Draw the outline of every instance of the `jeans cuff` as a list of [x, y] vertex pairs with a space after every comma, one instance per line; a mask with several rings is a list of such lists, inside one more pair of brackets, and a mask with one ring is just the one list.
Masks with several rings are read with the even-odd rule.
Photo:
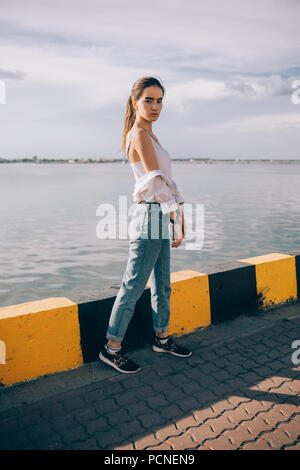
[[122, 342], [123, 338], [124, 337], [118, 337], [113, 335], [109, 333], [106, 333], [106, 337], [109, 341], [110, 340], [117, 342]]
[[155, 332], [159, 333], [166, 332], [169, 330], [169, 325], [168, 325], [164, 327], [158, 327], [154, 328]]

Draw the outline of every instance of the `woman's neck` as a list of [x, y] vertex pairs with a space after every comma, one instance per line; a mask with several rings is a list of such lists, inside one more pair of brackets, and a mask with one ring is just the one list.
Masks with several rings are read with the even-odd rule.
[[144, 121], [146, 120], [140, 121], [138, 121], [136, 120], [133, 125], [133, 127], [137, 128], [141, 128], [145, 129], [151, 133], [152, 133], [152, 122]]

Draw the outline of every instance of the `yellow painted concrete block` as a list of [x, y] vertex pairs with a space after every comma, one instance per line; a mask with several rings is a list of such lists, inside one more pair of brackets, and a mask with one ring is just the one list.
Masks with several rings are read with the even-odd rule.
[[268, 305], [280, 303], [290, 300], [297, 299], [297, 282], [296, 273], [295, 256], [278, 253], [272, 253], [240, 260], [255, 265], [256, 275], [257, 293], [260, 293], [264, 288], [269, 287], [270, 289], [266, 292], [264, 305]]
[[171, 285], [172, 291], [170, 301], [170, 312], [171, 310], [169, 334], [176, 336], [189, 333], [200, 327], [205, 327], [211, 324], [210, 302], [208, 276], [207, 274], [189, 270], [185, 270], [171, 273]]
[[0, 383], [8, 385], [38, 377], [43, 375], [62, 371], [77, 367], [83, 363], [78, 316], [78, 305], [67, 298], [48, 298], [41, 300], [0, 308], [0, 340], [5, 347], [5, 358], [0, 359]]

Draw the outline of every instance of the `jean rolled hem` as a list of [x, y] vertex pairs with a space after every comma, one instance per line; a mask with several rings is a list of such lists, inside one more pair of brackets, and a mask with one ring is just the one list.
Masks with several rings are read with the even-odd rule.
[[109, 333], [107, 333], [106, 336], [107, 339], [110, 340], [117, 342], [122, 342], [123, 338], [124, 337], [118, 337], [113, 335]]
[[169, 330], [169, 325], [168, 325], [164, 327], [160, 327], [154, 328], [155, 332], [159, 333], [166, 332]]

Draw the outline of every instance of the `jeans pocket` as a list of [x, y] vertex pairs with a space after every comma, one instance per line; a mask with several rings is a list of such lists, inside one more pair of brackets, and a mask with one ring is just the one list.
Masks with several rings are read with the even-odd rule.
[[153, 207], [150, 214], [150, 223], [149, 234], [150, 232], [149, 238], [154, 239], [169, 239], [170, 237], [169, 224], [170, 226], [170, 218], [169, 213], [163, 214], [160, 208], [156, 206], [154, 210]]
[[134, 210], [129, 226], [129, 238], [131, 241], [143, 239], [148, 239], [148, 227], [149, 221], [148, 210], [148, 206], [144, 204], [138, 204]]

